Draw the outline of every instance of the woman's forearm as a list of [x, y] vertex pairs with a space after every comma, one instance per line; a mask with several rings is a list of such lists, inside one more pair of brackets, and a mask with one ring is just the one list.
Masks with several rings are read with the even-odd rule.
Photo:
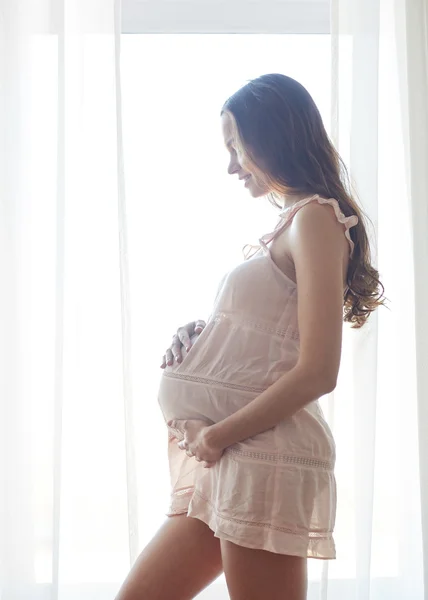
[[285, 374], [246, 406], [236, 412], [225, 419], [208, 428], [206, 433], [208, 441], [218, 447], [225, 448], [270, 429], [283, 420], [291, 416], [308, 404], [333, 390], [334, 386], [326, 379], [322, 373], [318, 374], [298, 365], [293, 369]]

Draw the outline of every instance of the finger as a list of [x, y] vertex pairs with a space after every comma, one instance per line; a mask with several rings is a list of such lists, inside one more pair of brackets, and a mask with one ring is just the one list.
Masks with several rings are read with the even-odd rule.
[[177, 444], [180, 449], [183, 450], [188, 450], [188, 445], [186, 441], [184, 439]]
[[168, 366], [172, 366], [174, 362], [174, 359], [173, 354], [171, 348], [169, 348], [166, 352], [166, 356], [165, 354], [166, 359], [166, 363]]
[[197, 320], [195, 324], [195, 328], [194, 330], [196, 334], [200, 334], [206, 326], [206, 322], [202, 320]]
[[182, 345], [178, 335], [176, 333], [173, 337], [172, 345], [171, 345], [170, 349], [175, 360], [179, 363], [182, 361], [182, 356], [181, 349]]
[[177, 331], [177, 335], [178, 339], [182, 345], [186, 348], [186, 351], [189, 351], [192, 345], [189, 334], [188, 327], [193, 324], [189, 324], [184, 327], [180, 327]]
[[203, 466], [205, 468], [212, 468], [215, 464], [215, 462], [204, 461]]
[[174, 429], [179, 431], [184, 432], [187, 430], [187, 421], [185, 420], [171, 420], [166, 424], [172, 429]]
[[160, 366], [161, 369], [165, 369], [167, 364], [166, 355], [164, 355], [163, 358], [162, 362]]

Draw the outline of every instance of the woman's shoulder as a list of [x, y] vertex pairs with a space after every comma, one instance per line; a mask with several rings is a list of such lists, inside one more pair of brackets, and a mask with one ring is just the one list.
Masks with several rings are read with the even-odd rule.
[[353, 251], [353, 243], [349, 234], [349, 230], [358, 223], [358, 218], [355, 216], [346, 217], [341, 210], [337, 200], [316, 197], [303, 204], [296, 207], [290, 217], [290, 242], [297, 241], [302, 237], [307, 244], [312, 239], [317, 241], [317, 242], [333, 238], [337, 239], [338, 243]]

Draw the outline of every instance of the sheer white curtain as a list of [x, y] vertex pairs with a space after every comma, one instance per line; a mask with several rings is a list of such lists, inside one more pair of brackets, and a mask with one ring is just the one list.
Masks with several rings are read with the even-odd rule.
[[[135, 207], [125, 205], [124, 168], [132, 162], [143, 179], [150, 160], [165, 161], [165, 143], [147, 149], [141, 140], [141, 156], [123, 156], [121, 127], [120, 44], [120, 3], [108, 0], [0, 0], [0, 261], [1, 265], [0, 330], [0, 596], [1, 600], [106, 600], [112, 597], [137, 552], [158, 525], [168, 491], [163, 438], [147, 445], [150, 431], [162, 431], [155, 398], [159, 352], [182, 317], [205, 317], [212, 276], [233, 260], [225, 257], [204, 271], [204, 249], [196, 257], [192, 245], [206, 243], [201, 216], [185, 203], [190, 184], [178, 171], [186, 193], [170, 204], [146, 192], [140, 200], [148, 203], [146, 222], [139, 224]], [[390, 303], [360, 332], [345, 330], [343, 366], [337, 391], [323, 402], [337, 439], [339, 504], [336, 534], [338, 561], [311, 565], [309, 600], [422, 600], [427, 569], [428, 477], [427, 415], [428, 380], [423, 361], [428, 354], [428, 286], [425, 273], [428, 263], [428, 147], [427, 18], [424, 0], [332, 0], [332, 130], [373, 224], [377, 259]], [[251, 228], [246, 221], [250, 210], [243, 197], [230, 207], [231, 217], [222, 230], [226, 247], [235, 247], [235, 223], [245, 223], [237, 234], [240, 248]], [[160, 231], [152, 229], [149, 203], [166, 206], [161, 219], [174, 219], [184, 236], [177, 248], [168, 240], [159, 248]], [[146, 80], [138, 71], [151, 110], [142, 117], [162, 120], [171, 98], [149, 101], [155, 73]], [[182, 284], [176, 253], [194, 262], [179, 299], [175, 292]], [[174, 286], [165, 298], [153, 284], [169, 274]], [[200, 597], [228, 598], [221, 580]], [[193, 106], [198, 124], [206, 117], [202, 107]], [[144, 257], [135, 239], [145, 235]], [[198, 173], [198, 190], [206, 184], [205, 173]], [[173, 82], [178, 91], [182, 83], [179, 72]], [[193, 123], [181, 124], [180, 135]], [[222, 208], [229, 207], [225, 189]]]
[[333, 93], [333, 129], [335, 140], [349, 167], [362, 203], [374, 225], [372, 232], [379, 268], [389, 302], [389, 310], [381, 309], [362, 332], [346, 332], [343, 375], [331, 405], [338, 448], [338, 483], [339, 503], [337, 529], [338, 561], [330, 565], [324, 586], [325, 598], [337, 598], [334, 592], [338, 579], [348, 580], [346, 597], [361, 600], [402, 599], [421, 600], [424, 596], [424, 569], [427, 577], [427, 479], [428, 457], [426, 435], [428, 425], [426, 404], [428, 380], [424, 360], [427, 356], [428, 324], [426, 315], [428, 250], [428, 119], [427, 6], [425, 1], [385, 0], [332, 0]]
[[136, 546], [132, 459], [128, 293], [120, 124], [120, 100], [118, 82], [119, 4], [111, 0], [4, 0], [0, 2], [1, 117], [0, 138], [1, 252], [1, 302], [0, 477], [0, 597], [4, 600], [112, 599]]

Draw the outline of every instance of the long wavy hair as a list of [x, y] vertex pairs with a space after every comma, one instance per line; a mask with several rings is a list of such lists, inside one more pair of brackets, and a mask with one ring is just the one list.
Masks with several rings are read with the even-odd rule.
[[349, 322], [356, 328], [361, 327], [376, 308], [384, 303], [384, 289], [377, 270], [372, 263], [367, 227], [368, 220], [357, 203], [352, 192], [346, 167], [327, 134], [318, 108], [307, 90], [292, 78], [279, 74], [269, 74], [250, 81], [226, 101], [222, 110], [230, 115], [235, 127], [235, 143], [256, 179], [266, 183], [271, 191], [269, 198], [273, 203], [282, 208], [280, 198], [290, 194], [304, 194], [336, 199], [344, 216], [356, 215], [359, 223], [349, 231], [355, 247], [347, 269], [347, 289], [344, 300], [344, 321]]

